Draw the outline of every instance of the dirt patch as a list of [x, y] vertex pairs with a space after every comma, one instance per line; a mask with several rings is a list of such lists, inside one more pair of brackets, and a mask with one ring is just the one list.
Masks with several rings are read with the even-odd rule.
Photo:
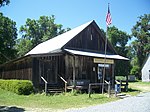
[[64, 110], [57, 109], [45, 108], [25, 108], [25, 112], [63, 112]]
[[144, 92], [150, 92], [150, 86], [141, 86], [143, 87], [139, 86], [138, 88]]
[[150, 86], [146, 85], [132, 85], [131, 88], [134, 88], [142, 91], [143, 92], [150, 92]]

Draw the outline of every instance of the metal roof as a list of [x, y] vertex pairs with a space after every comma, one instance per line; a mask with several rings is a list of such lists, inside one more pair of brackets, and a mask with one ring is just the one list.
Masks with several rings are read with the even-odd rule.
[[26, 54], [26, 55], [33, 54], [41, 54], [54, 52], [59, 50], [68, 42], [83, 30], [95, 20], [93, 20], [91, 21], [86, 23], [67, 32], [57, 36], [42, 43], [38, 45]]
[[[105, 58], [105, 54], [96, 53], [90, 52], [80, 51], [68, 49], [66, 49], [64, 50], [72, 54], [77, 55], [88, 56], [92, 57]], [[114, 59], [125, 60], [129, 60], [129, 59], [119, 55], [108, 55], [107, 53], [106, 58], [109, 59]]]

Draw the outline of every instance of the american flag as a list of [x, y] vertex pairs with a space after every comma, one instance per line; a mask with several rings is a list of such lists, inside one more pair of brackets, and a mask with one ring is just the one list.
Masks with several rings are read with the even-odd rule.
[[106, 23], [108, 27], [112, 22], [111, 15], [110, 13], [109, 4], [108, 5], [108, 12], [106, 16]]

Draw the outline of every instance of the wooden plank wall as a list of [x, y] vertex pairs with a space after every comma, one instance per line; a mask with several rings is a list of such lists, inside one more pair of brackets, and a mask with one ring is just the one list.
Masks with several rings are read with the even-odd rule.
[[41, 76], [47, 81], [49, 85], [51, 85], [55, 84], [61, 86], [63, 82], [61, 80], [59, 77], [60, 76], [65, 77], [64, 68], [64, 56], [61, 54], [55, 54], [57, 55], [53, 54], [55, 55], [51, 55], [43, 56], [42, 55], [39, 57], [35, 57], [33, 60], [32, 67], [33, 65], [33, 81], [36, 87], [37, 86], [44, 85], [44, 83], [42, 79], [41, 80]]
[[[74, 60], [75, 58], [75, 80], [89, 80], [91, 84], [92, 83], [96, 83], [101, 81], [99, 80], [98, 79], [98, 72], [97, 74], [98, 68], [98, 64], [93, 62], [93, 57], [80, 56], [66, 55], [65, 58], [66, 63], [65, 64], [66, 70], [65, 68], [66, 72], [66, 77], [67, 81], [71, 83], [73, 80], [73, 71], [74, 67], [73, 69]], [[110, 68], [106, 68], [106, 71], [105, 80], [110, 81], [112, 87], [113, 85], [114, 87], [114, 79], [115, 79], [114, 75], [113, 71], [114, 73], [114, 65], [111, 65], [110, 63]]]
[[[66, 44], [64, 48], [70, 49], [74, 49], [84, 51], [96, 52], [100, 53], [104, 53], [105, 38], [103, 37], [102, 36], [96, 29], [95, 27], [91, 25], [92, 26], [89, 26], [80, 33], [74, 38], [69, 42]], [[108, 43], [107, 48], [107, 53], [112, 54], [114, 54], [114, 51]]]
[[[66, 77], [65, 77], [69, 83], [70, 80], [73, 80], [73, 70], [74, 58], [75, 60], [75, 76], [76, 80], [90, 80], [90, 82], [97, 82], [97, 64], [95, 64], [93, 63], [93, 59], [92, 57], [78, 56], [66, 55], [65, 57]], [[92, 69], [95, 68], [95, 70]]]
[[10, 71], [6, 71], [1, 73], [0, 79], [17, 79], [28, 80], [32, 80], [32, 75], [31, 77], [32, 73], [32, 69], [31, 68], [28, 68], [24, 69]]
[[41, 81], [41, 76], [42, 76], [47, 80], [49, 84], [56, 84], [56, 83], [61, 86], [63, 83], [59, 77], [57, 76], [59, 75], [63, 77], [64, 79], [65, 75], [64, 57], [63, 54], [52, 54], [54, 55], [49, 55], [45, 56], [43, 55], [35, 57], [25, 58], [12, 62], [9, 63], [5, 65], [0, 67], [0, 79], [15, 79], [30, 80], [32, 81], [34, 86], [37, 88], [39, 88], [40, 84], [44, 84], [42, 80]]
[[32, 72], [31, 59], [29, 58], [25, 59], [24, 59], [9, 63], [4, 66], [1, 66], [0, 69], [0, 79], [17, 79], [28, 80], [32, 80]]

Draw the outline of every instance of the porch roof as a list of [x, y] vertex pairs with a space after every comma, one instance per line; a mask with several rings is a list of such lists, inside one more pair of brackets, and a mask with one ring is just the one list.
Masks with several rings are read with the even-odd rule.
[[[92, 57], [105, 58], [105, 54], [96, 53], [90, 52], [81, 51], [68, 49], [66, 49], [64, 50], [72, 54], [77, 55], [88, 56]], [[128, 58], [118, 55], [114, 55], [110, 54], [112, 55], [107, 54], [106, 57], [108, 59], [112, 59], [125, 60], [130, 60]]]

